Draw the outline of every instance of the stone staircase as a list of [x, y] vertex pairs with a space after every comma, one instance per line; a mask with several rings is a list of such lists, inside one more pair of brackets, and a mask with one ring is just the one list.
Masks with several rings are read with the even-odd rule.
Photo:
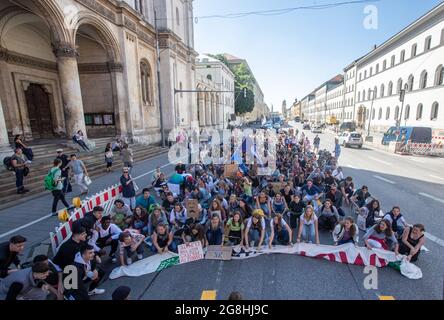
[[[44, 141], [37, 144], [30, 143], [29, 146], [33, 149], [34, 157], [30, 170], [30, 174], [24, 179], [24, 185], [31, 191], [23, 195], [16, 194], [15, 180], [15, 176], [14, 172], [7, 171], [2, 165], [0, 171], [0, 210], [26, 201], [39, 196], [44, 191], [43, 182], [44, 178], [52, 166], [52, 163], [56, 156], [56, 150], [61, 147], [68, 156], [75, 152], [84, 163], [90, 176], [95, 177], [106, 174], [105, 170], [106, 166], [104, 160], [104, 151], [107, 143], [111, 142], [113, 138], [108, 138], [91, 139], [91, 143], [96, 145], [94, 151], [90, 152], [85, 152], [73, 147], [67, 146], [66, 140], [54, 141]], [[133, 144], [130, 146], [133, 151], [133, 158], [136, 163], [167, 152], [168, 150], [155, 145]], [[119, 152], [115, 152], [113, 166], [114, 170], [121, 168], [123, 164]]]

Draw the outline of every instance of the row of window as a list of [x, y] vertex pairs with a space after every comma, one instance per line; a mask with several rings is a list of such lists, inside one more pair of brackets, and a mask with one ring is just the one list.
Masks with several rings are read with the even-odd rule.
[[[438, 119], [439, 107], [439, 102], [434, 102], [431, 109], [430, 116], [430, 120], [434, 121]], [[416, 109], [416, 114], [415, 119], [418, 121], [423, 120], [423, 114], [424, 108], [422, 103], [419, 103]], [[404, 113], [404, 120], [410, 120], [410, 105], [406, 105]], [[394, 114], [394, 120], [398, 120], [400, 116], [400, 107], [396, 106]], [[391, 108], [387, 106], [385, 114], [385, 120], [390, 120]], [[378, 116], [378, 120], [381, 120], [383, 116], [383, 108], [379, 108]], [[372, 111], [372, 120], [376, 119], [375, 118], [375, 110]], [[367, 109], [367, 119], [369, 115], [369, 111]]]
[[[372, 65], [369, 69], [359, 73], [359, 82], [363, 79], [367, 79], [369, 77], [373, 76], [373, 72], [374, 70]], [[425, 40], [424, 45], [424, 52], [431, 50], [432, 42], [432, 36], [428, 36]], [[416, 57], [418, 53], [417, 52], [418, 46], [416, 43], [411, 46], [410, 53], [410, 60]], [[382, 64], [382, 70], [380, 70], [380, 65], [378, 62], [375, 67], [375, 74], [377, 74], [381, 71], [385, 71], [387, 68], [387, 60], [384, 60]], [[400, 54], [399, 60], [398, 64], [404, 62], [406, 58], [406, 51], [402, 50]], [[396, 63], [396, 56], [392, 54], [390, 62], [390, 67], [394, 67]], [[440, 45], [444, 45], [444, 28], [441, 33]]]
[[347, 73], [345, 77], [345, 81], [346, 81], [354, 77], [355, 75], [355, 70], [350, 71], [352, 72]]
[[[361, 96], [361, 92], [358, 92], [357, 102], [359, 102], [378, 98], [378, 89], [375, 85], [374, 89], [363, 90]], [[436, 68], [434, 82], [434, 86], [444, 85], [444, 69], [443, 65], [440, 65]], [[428, 73], [425, 69], [421, 73], [419, 83], [419, 89], [423, 89], [427, 88], [428, 84]], [[414, 81], [415, 79], [413, 75], [410, 75], [404, 87], [408, 92], [414, 90]], [[396, 94], [399, 94], [403, 88], [403, 81], [400, 77], [397, 84]], [[379, 94], [379, 98], [382, 98], [386, 96], [385, 85], [381, 83]], [[393, 83], [391, 80], [388, 85], [387, 96], [393, 96]]]

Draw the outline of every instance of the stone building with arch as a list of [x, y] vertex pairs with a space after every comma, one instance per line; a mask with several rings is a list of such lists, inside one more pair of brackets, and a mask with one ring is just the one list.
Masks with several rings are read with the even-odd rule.
[[[178, 11], [192, 16], [192, 0], [179, 0], [174, 11], [169, 7], [170, 1], [162, 0], [38, 0], [34, 1], [20, 0], [0, 1], [0, 110], [0, 146], [5, 146], [14, 134], [22, 134], [28, 139], [70, 138], [78, 130], [82, 130], [89, 137], [120, 136], [130, 138], [141, 137], [148, 143], [160, 142], [160, 117], [157, 75], [156, 35], [154, 12], [159, 16], [175, 17]], [[193, 70], [193, 54], [189, 33], [186, 37], [175, 36], [178, 31], [164, 30], [159, 32], [161, 54], [168, 52], [170, 56], [179, 51], [178, 55], [185, 53], [186, 66], [179, 77], [171, 68], [161, 68], [162, 89], [167, 96], [165, 102], [173, 100], [174, 88], [179, 88], [179, 82], [186, 88], [194, 88], [193, 75], [188, 74]], [[185, 107], [164, 103], [165, 122], [170, 123], [175, 110]], [[192, 104], [190, 99], [185, 118], [191, 119]], [[178, 83], [167, 86], [162, 82], [171, 80], [174, 76]], [[171, 38], [175, 38], [175, 47], [171, 48]]]

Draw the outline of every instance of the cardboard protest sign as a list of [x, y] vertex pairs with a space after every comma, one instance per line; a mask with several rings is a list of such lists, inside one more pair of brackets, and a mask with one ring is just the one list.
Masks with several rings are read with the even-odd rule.
[[223, 261], [231, 260], [232, 256], [232, 248], [230, 247], [225, 247], [217, 245], [212, 245], [214, 246], [209, 246], [206, 255], [205, 254], [205, 259], [210, 260], [225, 260]]
[[273, 190], [276, 193], [280, 193], [285, 187], [288, 183], [291, 187], [293, 187], [293, 183], [292, 181], [289, 181], [285, 182], [272, 182]]
[[198, 219], [200, 215], [199, 210], [199, 203], [197, 199], [188, 199], [186, 202], [186, 204], [187, 216], [193, 218]]
[[227, 177], [236, 177], [236, 175], [238, 171], [238, 164], [226, 164], [225, 167], [224, 175]]
[[203, 250], [201, 241], [197, 241], [186, 244], [183, 244], [178, 246], [179, 258], [180, 264], [184, 263], [200, 260], [204, 258]]

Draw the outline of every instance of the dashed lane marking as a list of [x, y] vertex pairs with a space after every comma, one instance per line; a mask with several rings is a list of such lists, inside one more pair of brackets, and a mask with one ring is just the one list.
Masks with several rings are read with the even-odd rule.
[[217, 296], [216, 290], [203, 290], [201, 296], [201, 300], [216, 300], [216, 296]]
[[368, 156], [368, 158], [378, 162], [386, 165], [390, 165], [391, 166], [392, 164], [393, 163], [382, 160], [379, 159], [371, 156]]
[[395, 182], [385, 178], [381, 177], [377, 175], [372, 176], [375, 177], [375, 178], [386, 182], [392, 184], [396, 184]]

